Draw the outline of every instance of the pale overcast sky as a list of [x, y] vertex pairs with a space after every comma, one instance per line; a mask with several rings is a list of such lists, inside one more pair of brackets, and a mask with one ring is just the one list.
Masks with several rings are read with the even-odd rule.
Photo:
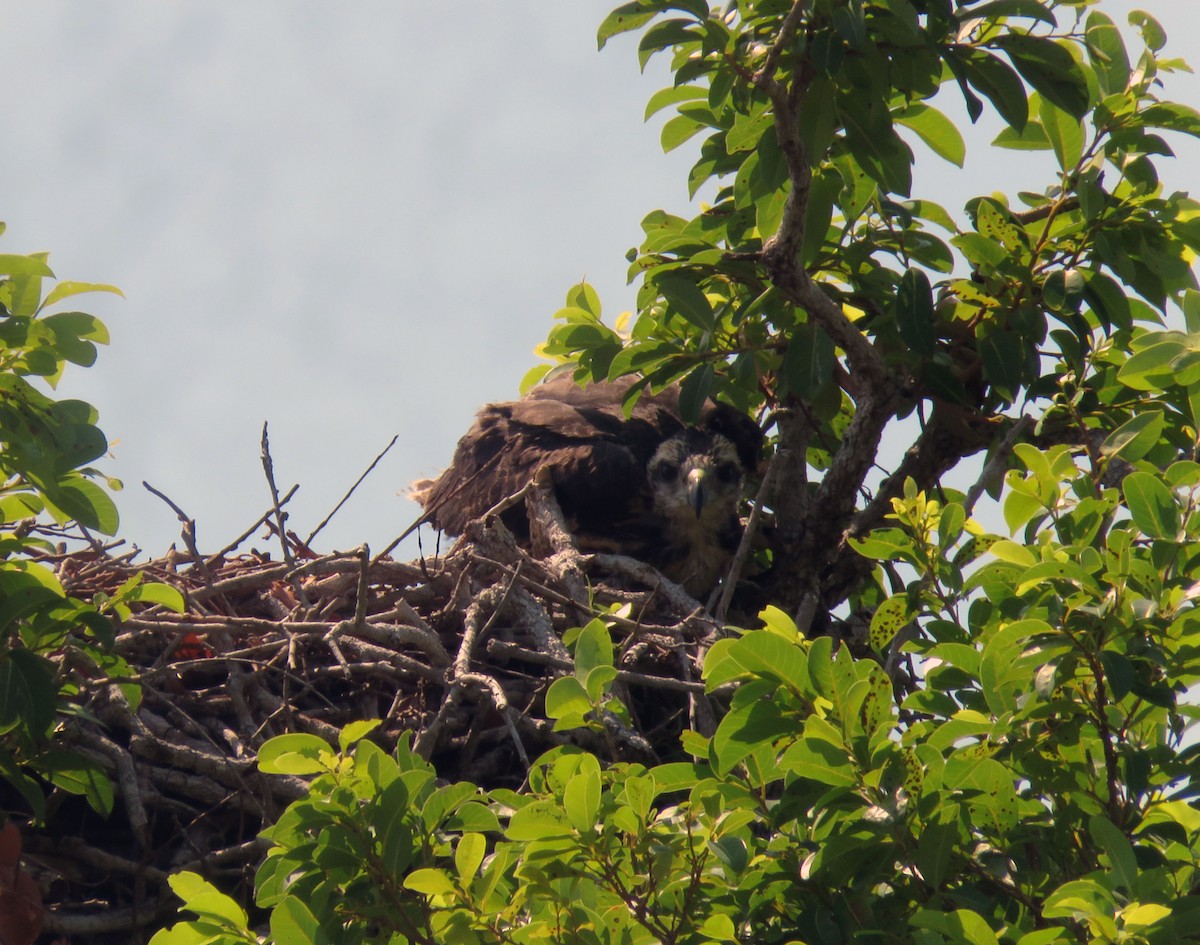
[[[78, 307], [104, 317], [114, 338], [93, 369], [74, 369], [61, 389], [94, 403], [113, 446], [104, 470], [124, 480], [121, 536], [156, 555], [179, 537], [174, 514], [140, 485], [146, 479], [196, 517], [202, 550], [214, 551], [248, 526], [270, 503], [258, 456], [261, 424], [268, 421], [280, 489], [300, 482], [290, 524], [302, 536], [314, 527], [395, 433], [399, 442], [316, 543], [319, 550], [388, 544], [418, 512], [400, 495], [410, 481], [443, 467], [479, 403], [512, 397], [569, 286], [584, 276], [596, 286], [610, 316], [632, 305], [624, 252], [640, 241], [639, 220], [653, 208], [683, 211], [694, 146], [663, 156], [657, 141], [662, 118], [642, 124], [643, 105], [665, 74], [639, 75], [632, 38], [596, 52], [595, 28], [613, 3], [590, 0], [507, 0], [503, 3], [268, 0], [244, 4], [141, 0], [11, 0], [0, 8], [0, 79], [7, 91], [0, 162], [5, 188], [3, 252], [47, 250], [59, 278], [116, 283], [127, 297], [81, 296]], [[1050, 157], [983, 152], [988, 134], [970, 144], [966, 175], [921, 150], [914, 194], [935, 198], [956, 214], [967, 196], [992, 190], [1041, 189], [1049, 180]], [[1174, 54], [1187, 56], [1200, 21], [1194, 0], [1106, 0], [1101, 7], [1121, 24], [1132, 6], [1145, 8], [1164, 22]], [[1169, 189], [1195, 190], [1200, 148], [1176, 141], [1181, 159], [1161, 164]], [[1200, 106], [1200, 82], [1170, 79], [1166, 96]]]

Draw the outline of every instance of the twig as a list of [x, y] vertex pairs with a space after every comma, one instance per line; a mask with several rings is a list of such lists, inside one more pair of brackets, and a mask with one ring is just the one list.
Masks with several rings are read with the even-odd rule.
[[259, 442], [262, 447], [263, 471], [266, 476], [266, 483], [271, 489], [271, 510], [275, 512], [275, 530], [283, 547], [283, 560], [293, 565], [292, 550], [288, 546], [288, 532], [283, 523], [287, 521], [287, 515], [280, 504], [280, 491], [275, 483], [275, 464], [271, 458], [271, 445], [270, 440], [266, 434], [266, 421], [263, 420], [263, 438]]
[[367, 603], [369, 592], [369, 565], [370, 557], [369, 546], [365, 543], [360, 547], [361, 567], [359, 576], [354, 625], [356, 631], [360, 632], [366, 627]]
[[757, 535], [758, 526], [766, 498], [769, 495], [776, 463], [774, 454], [769, 460], [745, 526], [737, 549], [727, 570], [716, 609], [713, 613], [713, 619], [719, 624], [724, 624], [738, 580], [750, 550]]
[[144, 480], [143, 485], [148, 491], [162, 500], [174, 511], [183, 526], [181, 534], [192, 560], [204, 573], [209, 574], [206, 562], [199, 554], [196, 543], [196, 530], [195, 520], [190, 517], [170, 498]]
[[367, 468], [358, 478], [337, 504], [307, 537], [302, 543], [306, 546], [310, 546], [313, 540], [324, 528], [332, 518], [349, 499], [359, 486], [394, 445], [398, 439], [397, 433], [389, 443], [375, 458]]
[[[439, 501], [423, 508], [422, 514], [381, 552], [377, 559], [391, 553], [401, 542], [426, 522], [432, 522], [435, 512], [495, 465], [502, 453], [498, 452], [470, 476], [460, 482], [446, 495]], [[509, 497], [487, 512], [482, 518], [488, 518], [518, 501], [518, 497]], [[518, 496], [523, 497], [523, 489]]]
[[[235, 550], [245, 541], [249, 538], [275, 514], [277, 510], [273, 507], [265, 512], [246, 530], [232, 542], [208, 558], [208, 565], [214, 566]], [[288, 503], [298, 490], [300, 485], [296, 484], [278, 501], [278, 507], [281, 508]]]
[[964, 502], [964, 508], [969, 519], [973, 513], [974, 508], [991, 480], [1006, 468], [1010, 453], [1034, 422], [1028, 415], [1022, 415], [1007, 432], [985, 464], [976, 482], [970, 487]]

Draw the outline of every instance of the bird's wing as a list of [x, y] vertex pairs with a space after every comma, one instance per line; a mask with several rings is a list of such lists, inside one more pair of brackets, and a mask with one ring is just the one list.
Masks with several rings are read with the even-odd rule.
[[[574, 406], [554, 400], [536, 399], [489, 405], [481, 410], [472, 428], [460, 439], [452, 462], [423, 497], [429, 520], [449, 534], [461, 534], [467, 523], [525, 486], [539, 468], [548, 467], [563, 509], [580, 531], [603, 530], [605, 524], [629, 515], [633, 504], [643, 500], [646, 456], [653, 447], [653, 431], [627, 427], [618, 414]], [[517, 507], [504, 519], [520, 536], [528, 532], [523, 508]]]

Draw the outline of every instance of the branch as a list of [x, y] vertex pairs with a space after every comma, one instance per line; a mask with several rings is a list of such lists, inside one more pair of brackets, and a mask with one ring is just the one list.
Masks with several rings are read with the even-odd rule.
[[742, 534], [738, 547], [731, 561], [720, 590], [720, 597], [712, 616], [718, 624], [724, 624], [737, 584], [750, 550], [758, 533], [758, 529], [766, 499], [771, 494], [778, 453], [769, 460]]
[[279, 492], [275, 482], [273, 468], [273, 461], [270, 453], [268, 431], [268, 423], [264, 421], [260, 442], [261, 450], [261, 460], [272, 498], [272, 508], [275, 518], [275, 529], [281, 542], [284, 559], [289, 565], [293, 563], [293, 556], [287, 541], [285, 522], [286, 516], [281, 507]]
[[186, 514], [179, 506], [163, 493], [152, 486], [147, 482], [143, 481], [144, 488], [165, 502], [176, 514], [183, 526], [181, 535], [193, 562], [203, 570], [207, 570], [207, 565], [204, 559], [199, 554], [196, 543], [196, 527], [195, 520]]

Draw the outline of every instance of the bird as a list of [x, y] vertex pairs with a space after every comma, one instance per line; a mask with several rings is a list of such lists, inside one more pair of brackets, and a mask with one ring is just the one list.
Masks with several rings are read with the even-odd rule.
[[[622, 406], [633, 385], [646, 382], [630, 376], [581, 386], [567, 373], [535, 386], [520, 400], [487, 404], [480, 409], [470, 430], [458, 441], [451, 464], [436, 480], [416, 483], [411, 494], [422, 506], [424, 521], [453, 536], [545, 470], [580, 550], [626, 554], [652, 565], [699, 600], [708, 595], [724, 575], [743, 533], [739, 511], [746, 479], [758, 467], [764, 432], [748, 415], [727, 404], [707, 400], [694, 427], [682, 420], [678, 384], [656, 393], [643, 391], [627, 417]], [[523, 503], [516, 503], [500, 516], [519, 541], [529, 541], [529, 525]]]

